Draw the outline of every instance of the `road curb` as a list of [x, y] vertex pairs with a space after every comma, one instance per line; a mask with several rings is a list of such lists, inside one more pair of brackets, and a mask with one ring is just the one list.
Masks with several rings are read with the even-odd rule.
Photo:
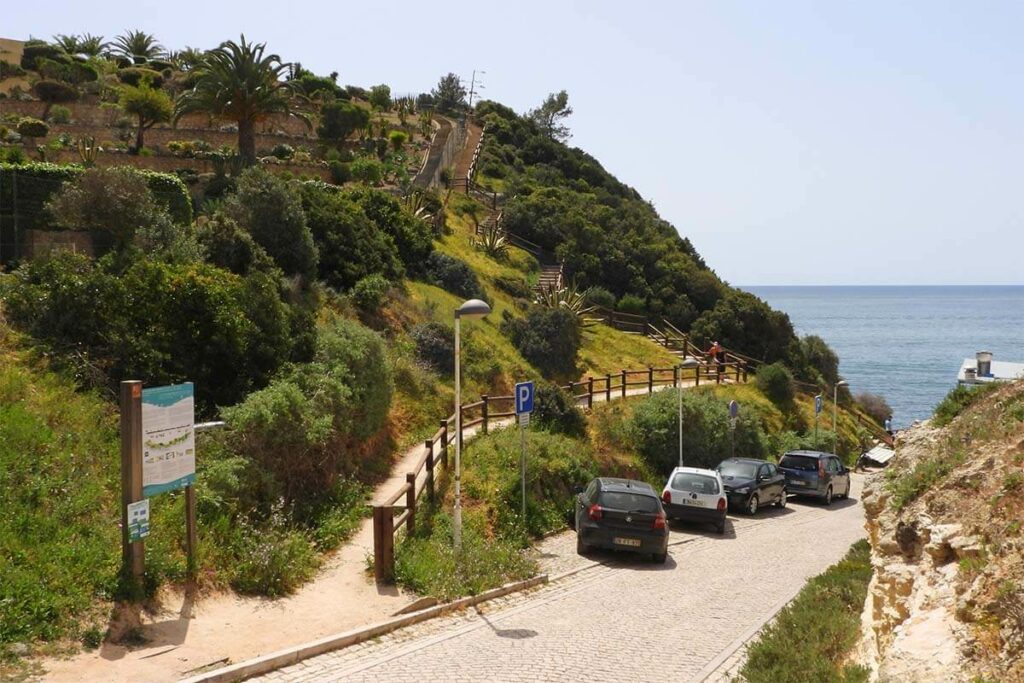
[[384, 621], [377, 624], [332, 635], [307, 643], [278, 651], [242, 662], [184, 679], [180, 683], [231, 683], [279, 669], [313, 657], [379, 637], [401, 628], [441, 616], [447, 613], [463, 609], [516, 592], [550, 582], [547, 574], [540, 574], [529, 579], [511, 583], [481, 593]]

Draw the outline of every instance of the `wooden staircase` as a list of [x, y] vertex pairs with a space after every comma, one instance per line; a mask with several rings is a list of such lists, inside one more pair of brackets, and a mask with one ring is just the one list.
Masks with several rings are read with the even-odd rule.
[[563, 284], [563, 268], [562, 264], [542, 264], [538, 281], [534, 291], [543, 291], [552, 289], [557, 290], [562, 288]]

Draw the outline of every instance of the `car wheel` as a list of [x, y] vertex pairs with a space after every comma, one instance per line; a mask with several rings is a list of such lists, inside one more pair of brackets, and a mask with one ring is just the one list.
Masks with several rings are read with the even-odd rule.
[[747, 502], [746, 506], [746, 510], [747, 514], [752, 516], [756, 514], [758, 510], [759, 506], [759, 501], [758, 494], [754, 493], [750, 497]]
[[782, 508], [786, 508], [788, 500], [788, 493], [784, 488], [779, 498], [776, 503], [777, 507]]
[[829, 486], [826, 491], [824, 502], [825, 506], [830, 506], [833, 501], [833, 490], [831, 486]]
[[667, 561], [668, 553], [667, 551], [662, 553], [656, 553], [652, 554], [652, 559], [654, 563], [663, 564]]
[[577, 536], [576, 550], [579, 555], [584, 555], [588, 553], [589, 547], [582, 540], [582, 535], [578, 531]]
[[716, 529], [717, 533], [721, 535], [725, 533], [726, 528], [726, 524], [724, 520], [722, 522], [716, 523]]

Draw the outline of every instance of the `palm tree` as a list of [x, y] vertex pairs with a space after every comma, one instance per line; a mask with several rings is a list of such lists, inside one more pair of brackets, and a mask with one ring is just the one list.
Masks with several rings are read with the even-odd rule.
[[[200, 76], [194, 88], [183, 93], [178, 99], [174, 119], [175, 123], [187, 113], [204, 112], [236, 123], [238, 127], [238, 144], [240, 156], [247, 165], [256, 162], [255, 137], [255, 124], [272, 114], [298, 115], [291, 109], [291, 101], [295, 94], [291, 84], [282, 80], [290, 65], [282, 62], [277, 54], [264, 56], [265, 44], [248, 43], [242, 34], [240, 44], [229, 40], [207, 53], [200, 70]], [[308, 118], [299, 116], [310, 126]]]
[[69, 55], [75, 55], [79, 53], [81, 48], [81, 41], [77, 35], [72, 35], [58, 34], [53, 36], [53, 44]]
[[149, 60], [161, 57], [165, 52], [165, 48], [159, 43], [155, 37], [140, 30], [133, 30], [116, 37], [113, 44], [114, 48], [114, 53], [130, 59], [137, 64], [142, 64]]
[[103, 41], [103, 36], [96, 36], [86, 33], [79, 37], [79, 53], [91, 57], [97, 57], [103, 54], [109, 46], [109, 43]]

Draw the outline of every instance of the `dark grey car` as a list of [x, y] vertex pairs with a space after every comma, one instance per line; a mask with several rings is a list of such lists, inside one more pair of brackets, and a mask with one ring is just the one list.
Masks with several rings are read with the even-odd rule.
[[787, 488], [790, 495], [802, 495], [821, 499], [829, 506], [835, 498], [845, 498], [849, 496], [851, 484], [850, 471], [835, 454], [817, 451], [799, 450], [788, 452], [781, 457], [778, 469], [785, 475]]
[[667, 558], [668, 529], [662, 503], [648, 483], [618, 478], [603, 477], [594, 479], [576, 498], [574, 521], [577, 534], [577, 551], [582, 554], [595, 547], [650, 554], [656, 562], [664, 563]]
[[721, 462], [717, 468], [722, 479], [730, 508], [739, 509], [750, 515], [755, 515], [761, 507], [771, 504], [784, 508], [787, 503], [786, 479], [774, 464], [762, 460], [746, 458], [731, 458]]

